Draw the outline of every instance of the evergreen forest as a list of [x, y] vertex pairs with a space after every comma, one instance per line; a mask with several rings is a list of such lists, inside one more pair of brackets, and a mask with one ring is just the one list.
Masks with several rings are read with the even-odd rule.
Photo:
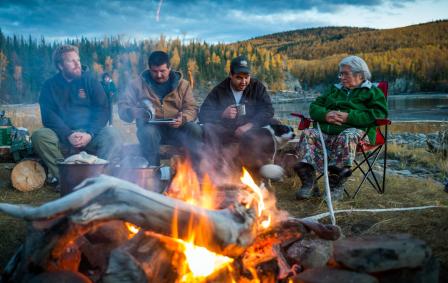
[[342, 57], [353, 54], [363, 57], [370, 67], [375, 80], [387, 80], [391, 82], [395, 92], [419, 92], [448, 91], [448, 21], [438, 21], [400, 28], [383, 30], [348, 27], [331, 27], [304, 29], [274, 34], [229, 44], [211, 44], [197, 40], [185, 42], [180, 39], [168, 39], [162, 35], [155, 39], [137, 40], [119, 36], [114, 36], [103, 38], [90, 38], [68, 39], [63, 42], [48, 41], [43, 37], [38, 38], [21, 35], [6, 35], [0, 30], [0, 104], [36, 103], [43, 82], [57, 72], [51, 61], [51, 55], [55, 47], [65, 43], [79, 46], [82, 64], [87, 66], [99, 78], [105, 72], [110, 73], [120, 92], [124, 91], [130, 80], [139, 75], [146, 67], [148, 54], [154, 50], [163, 50], [170, 53], [172, 68], [181, 70], [185, 77], [193, 83], [197, 94], [204, 95], [216, 84], [227, 76], [230, 66], [230, 60], [237, 55], [246, 55], [251, 62], [254, 76], [263, 81], [271, 91], [285, 90], [291, 88], [290, 79], [297, 80], [306, 91], [336, 81], [337, 63]]

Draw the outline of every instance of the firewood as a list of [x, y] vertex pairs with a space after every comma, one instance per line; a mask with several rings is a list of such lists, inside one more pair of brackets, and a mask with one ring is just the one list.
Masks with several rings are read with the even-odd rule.
[[[145, 230], [149, 230], [167, 236], [175, 236], [187, 241], [190, 234], [190, 227], [207, 227], [200, 234], [208, 237], [196, 237], [194, 244], [207, 247], [211, 250], [226, 255], [240, 255], [246, 247], [251, 244], [254, 238], [254, 221], [255, 215], [253, 209], [248, 209], [237, 203], [230, 208], [214, 211], [201, 208], [176, 199], [145, 190], [131, 183], [113, 177], [103, 176], [86, 180], [75, 188], [75, 192], [67, 196], [45, 204], [39, 207], [33, 207], [22, 205], [0, 204], [0, 210], [12, 216], [29, 220], [48, 220], [63, 215], [68, 218], [70, 225], [84, 225], [111, 220], [122, 220], [133, 223]], [[177, 235], [174, 234], [173, 227], [177, 227]]]
[[[109, 260], [108, 268], [103, 278], [103, 283], [121, 282], [119, 283], [132, 282], [157, 282], [164, 283], [173, 282], [177, 279], [177, 274], [172, 264], [173, 256], [174, 252], [167, 249], [160, 240], [146, 236], [145, 233], [139, 233], [123, 245], [114, 250], [111, 254]], [[147, 275], [142, 280], [142, 272]]]
[[44, 168], [35, 160], [24, 160], [15, 165], [11, 173], [11, 178], [12, 186], [16, 189], [23, 192], [27, 192], [42, 188], [44, 184], [46, 176]]

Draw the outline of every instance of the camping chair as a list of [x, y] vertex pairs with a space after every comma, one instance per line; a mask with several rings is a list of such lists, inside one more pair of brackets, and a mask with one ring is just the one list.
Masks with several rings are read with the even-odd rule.
[[[387, 156], [387, 143], [388, 127], [391, 123], [391, 121], [387, 119], [377, 119], [375, 123], [377, 127], [376, 140], [376, 144], [374, 145], [368, 144], [365, 140], [367, 133], [362, 137], [360, 142], [357, 147], [357, 160], [355, 159], [355, 163], [352, 172], [354, 172], [359, 169], [362, 174], [362, 180], [352, 195], [350, 195], [345, 189], [345, 193], [350, 197], [354, 199], [367, 179], [370, 184], [379, 194], [383, 194], [385, 190]], [[300, 121], [298, 127], [299, 130], [303, 130], [310, 127], [313, 120], [299, 113], [291, 113], [292, 116], [299, 117]], [[379, 174], [374, 172], [374, 166], [378, 160], [381, 152], [384, 152], [383, 163], [382, 181], [380, 178]], [[388, 93], [388, 82], [383, 81], [376, 84], [377, 87], [381, 89], [387, 100]], [[316, 179], [319, 179], [324, 175], [322, 174]], [[368, 167], [363, 166], [364, 164]]]

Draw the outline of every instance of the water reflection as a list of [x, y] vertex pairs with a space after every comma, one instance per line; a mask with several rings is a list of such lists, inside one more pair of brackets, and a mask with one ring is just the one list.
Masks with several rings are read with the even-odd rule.
[[[441, 120], [448, 121], [448, 94], [417, 94], [415, 95], [402, 95], [390, 96], [388, 100], [389, 108], [389, 118], [394, 121], [428, 120]], [[309, 105], [312, 99], [305, 99], [307, 100], [293, 101], [281, 103], [279, 102], [273, 104], [276, 112], [276, 116], [282, 119], [291, 119], [290, 112], [299, 112], [308, 115], [308, 111]]]

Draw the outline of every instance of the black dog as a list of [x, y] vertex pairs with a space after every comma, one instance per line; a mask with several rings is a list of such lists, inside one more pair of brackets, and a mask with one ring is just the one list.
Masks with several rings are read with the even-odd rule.
[[291, 126], [273, 124], [265, 127], [251, 130], [246, 133], [241, 137], [239, 147], [239, 158], [242, 166], [248, 169], [253, 174], [258, 175], [260, 168], [264, 165], [274, 163], [275, 156], [278, 150], [287, 144], [287, 142], [295, 138], [294, 130]]

